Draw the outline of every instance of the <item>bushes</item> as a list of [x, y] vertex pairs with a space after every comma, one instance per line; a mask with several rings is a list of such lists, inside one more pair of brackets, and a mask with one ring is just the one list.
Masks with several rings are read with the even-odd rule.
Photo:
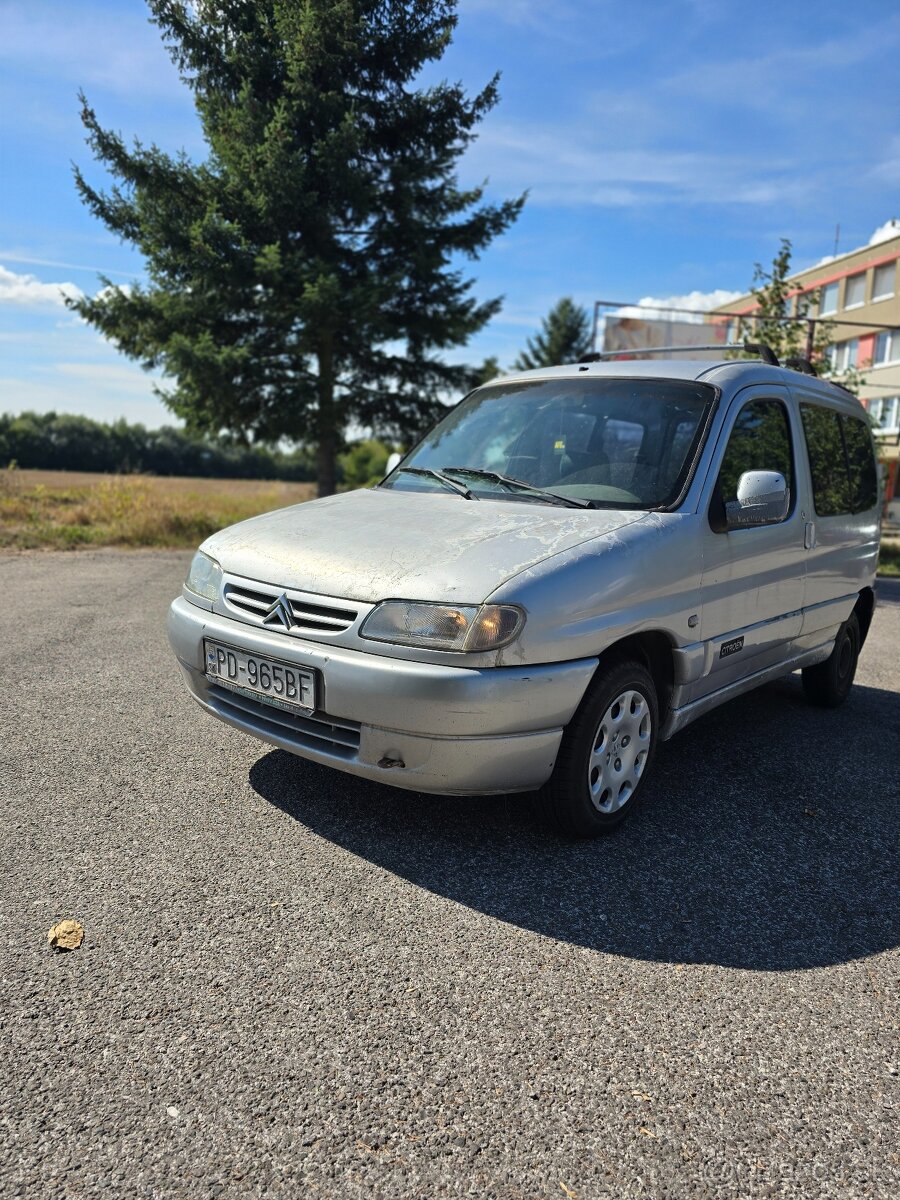
[[56, 470], [191, 476], [215, 478], [276, 479], [305, 482], [315, 478], [315, 465], [308, 451], [302, 448], [290, 453], [260, 446], [244, 446], [193, 436], [182, 430], [170, 427], [153, 430], [121, 420], [107, 424], [68, 414], [24, 412], [18, 416], [0, 414], [0, 467], [14, 461], [19, 467]]
[[339, 474], [343, 491], [370, 486], [378, 482], [384, 477], [388, 458], [392, 448], [377, 439], [364, 439], [353, 444], [338, 458]]
[[[0, 414], [0, 469], [13, 462], [20, 468], [108, 473], [305, 482], [316, 479], [315, 458], [305, 446], [289, 452], [265, 446], [241, 446], [227, 441], [201, 438], [171, 426], [153, 430], [121, 420], [108, 424], [69, 414], [25, 412], [19, 415]], [[343, 490], [367, 486], [382, 478], [391, 447], [376, 439], [362, 439], [347, 446], [339, 458], [338, 480]]]

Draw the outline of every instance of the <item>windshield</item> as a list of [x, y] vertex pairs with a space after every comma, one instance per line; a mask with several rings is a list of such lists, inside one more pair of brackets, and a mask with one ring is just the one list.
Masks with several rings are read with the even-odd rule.
[[475, 497], [524, 502], [587, 502], [593, 507], [635, 509], [664, 508], [673, 505], [683, 490], [716, 392], [708, 385], [691, 381], [567, 378], [494, 384], [477, 389], [443, 419], [388, 478], [383, 486], [406, 490], [447, 490], [448, 476], [464, 486]]

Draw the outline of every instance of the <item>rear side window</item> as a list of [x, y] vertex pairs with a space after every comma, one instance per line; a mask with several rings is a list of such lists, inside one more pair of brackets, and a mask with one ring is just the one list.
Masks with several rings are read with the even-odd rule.
[[834, 410], [802, 403], [800, 407], [806, 440], [813, 487], [813, 496], [816, 513], [822, 517], [866, 511], [877, 504], [877, 476], [870, 432], [863, 419], [844, 416]]
[[801, 412], [808, 452], [816, 513], [821, 517], [850, 512], [849, 484], [839, 414], [833, 410], [802, 404]]
[[842, 421], [847, 455], [850, 485], [850, 497], [854, 512], [861, 512], [869, 510], [877, 504], [878, 496], [877, 473], [870, 430], [865, 422], [860, 418], [843, 417]]

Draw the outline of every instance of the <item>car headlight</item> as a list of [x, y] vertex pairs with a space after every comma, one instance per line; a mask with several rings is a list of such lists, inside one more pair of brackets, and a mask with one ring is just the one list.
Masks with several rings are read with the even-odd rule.
[[520, 633], [525, 621], [525, 614], [518, 608], [508, 605], [452, 605], [396, 600], [388, 600], [380, 603], [371, 611], [360, 629], [360, 636], [373, 640], [440, 650], [482, 652], [496, 649], [512, 641]]
[[187, 589], [197, 595], [209, 601], [214, 602], [218, 599], [222, 578], [222, 570], [218, 562], [203, 552], [198, 551], [193, 558], [185, 583]]

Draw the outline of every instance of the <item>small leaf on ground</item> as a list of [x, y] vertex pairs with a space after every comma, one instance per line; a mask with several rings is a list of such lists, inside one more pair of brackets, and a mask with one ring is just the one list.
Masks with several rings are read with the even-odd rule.
[[48, 941], [53, 948], [64, 950], [73, 950], [79, 948], [84, 938], [84, 928], [78, 921], [67, 919], [52, 926], [48, 933]]

